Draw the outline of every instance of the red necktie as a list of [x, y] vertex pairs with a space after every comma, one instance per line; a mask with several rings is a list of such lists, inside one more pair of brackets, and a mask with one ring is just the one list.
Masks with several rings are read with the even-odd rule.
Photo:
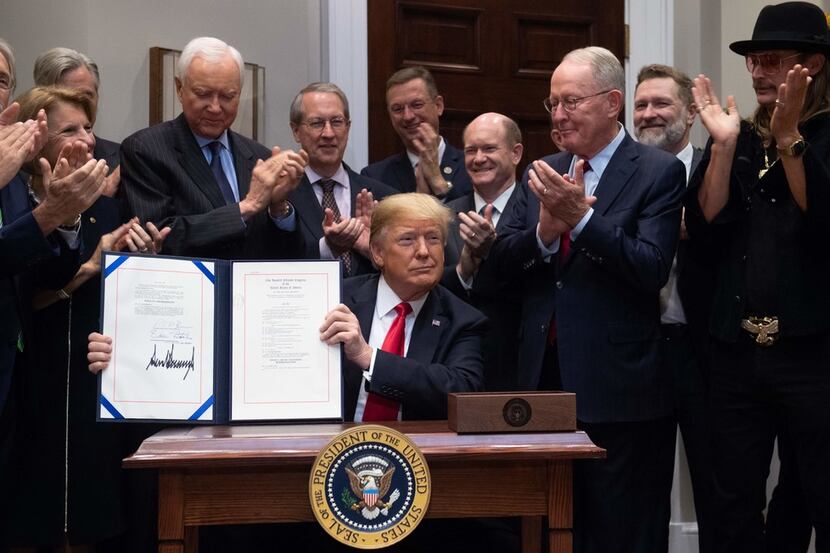
[[[402, 302], [395, 306], [397, 316], [389, 329], [380, 350], [403, 357], [405, 345], [405, 320], [407, 315], [413, 311], [410, 303]], [[397, 420], [400, 404], [395, 401], [369, 391], [363, 415], [363, 422], [380, 421], [393, 421]]]
[[[560, 236], [559, 254], [557, 260], [560, 268], [566, 263], [570, 255], [571, 241], [570, 231], [567, 231]], [[548, 344], [552, 345], [557, 341], [557, 328], [554, 314], [549, 326], [548, 339]], [[583, 171], [583, 175], [592, 170], [592, 169], [587, 159], [584, 159]]]

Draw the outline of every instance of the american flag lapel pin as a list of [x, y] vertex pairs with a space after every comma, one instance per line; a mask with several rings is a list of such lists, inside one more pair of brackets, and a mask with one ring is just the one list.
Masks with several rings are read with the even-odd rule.
[[441, 320], [433, 319], [432, 321], [432, 325], [438, 327], [440, 327], [441, 322], [439, 321]]

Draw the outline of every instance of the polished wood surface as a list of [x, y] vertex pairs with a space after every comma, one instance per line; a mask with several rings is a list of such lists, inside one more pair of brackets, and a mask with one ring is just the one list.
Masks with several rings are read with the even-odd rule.
[[[459, 433], [492, 433], [497, 432], [516, 433], [539, 432], [574, 432], [577, 428], [575, 394], [566, 392], [506, 392], [469, 392], [448, 394], [448, 425], [450, 429]], [[517, 417], [517, 412], [522, 418], [518, 420], [509, 417]], [[509, 405], [517, 403], [521, 405], [512, 407]]]
[[[194, 528], [201, 525], [314, 521], [308, 497], [309, 470], [316, 455], [334, 436], [354, 424], [172, 428], [160, 432], [145, 441], [136, 453], [124, 461], [125, 467], [159, 469], [159, 551], [180, 552], [197, 550]], [[441, 518], [523, 516], [523, 551], [540, 551], [540, 540], [533, 535], [541, 529], [541, 516], [548, 515], [550, 552], [570, 552], [572, 519], [572, 460], [603, 457], [604, 453], [581, 432], [551, 433], [458, 435], [448, 429], [446, 421], [429, 422], [401, 422], [388, 425], [406, 433], [427, 457], [432, 480], [432, 492], [427, 518]]]

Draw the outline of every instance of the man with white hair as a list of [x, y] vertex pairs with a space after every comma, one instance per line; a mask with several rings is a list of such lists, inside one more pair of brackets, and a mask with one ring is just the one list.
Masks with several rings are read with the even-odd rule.
[[298, 185], [307, 161], [306, 153], [267, 148], [230, 130], [238, 112], [244, 69], [242, 57], [235, 48], [216, 38], [202, 37], [189, 41], [177, 62], [175, 82], [183, 113], [175, 119], [137, 132], [122, 142], [122, 188], [130, 211], [141, 220], [172, 228], [161, 253], [176, 255], [224, 258], [283, 258], [300, 257], [304, 247], [296, 226], [295, 211], [286, 198]]
[[574, 552], [666, 552], [668, 545], [669, 500], [674, 456], [675, 426], [671, 414], [671, 378], [659, 367], [659, 291], [667, 280], [678, 237], [685, 173], [682, 163], [666, 152], [634, 142], [617, 120], [624, 103], [624, 72], [618, 59], [605, 48], [591, 47], [570, 51], [552, 73], [549, 96], [543, 100], [563, 152], [532, 162], [523, 184], [528, 189], [510, 213], [503, 236], [497, 240], [480, 271], [496, 269], [500, 279], [512, 282], [522, 290], [522, 324], [519, 347], [519, 386], [530, 389], [561, 389], [577, 393], [577, 425], [608, 453], [606, 459], [574, 463]]

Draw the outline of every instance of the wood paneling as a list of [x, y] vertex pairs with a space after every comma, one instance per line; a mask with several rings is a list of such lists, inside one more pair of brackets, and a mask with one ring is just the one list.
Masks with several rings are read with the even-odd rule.
[[389, 122], [385, 104], [385, 82], [394, 71], [409, 65], [424, 65], [432, 71], [445, 102], [440, 132], [450, 142], [461, 148], [463, 127], [476, 116], [487, 111], [501, 112], [517, 121], [524, 136], [525, 154], [520, 166], [555, 151], [549, 136], [550, 122], [541, 102], [548, 95], [550, 75], [563, 56], [572, 49], [592, 45], [605, 46], [622, 59], [624, 52], [624, 0], [568, 0], [553, 2], [546, 0], [472, 0], [434, 1], [368, 0], [369, 110], [370, 161], [376, 161], [401, 150], [402, 146]]

